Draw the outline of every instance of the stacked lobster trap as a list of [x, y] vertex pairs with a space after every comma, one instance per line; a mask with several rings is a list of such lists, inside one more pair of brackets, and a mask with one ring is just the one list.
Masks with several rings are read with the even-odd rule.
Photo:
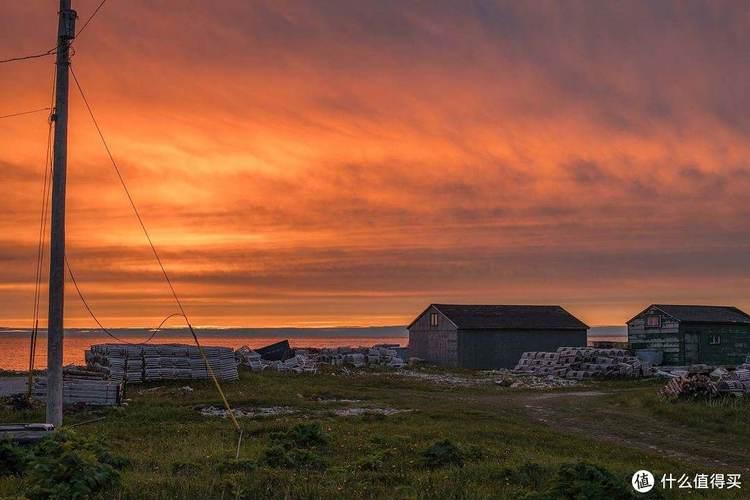
[[[88, 366], [106, 370], [112, 380], [136, 383], [147, 381], [186, 380], [197, 380], [209, 378], [209, 371], [198, 347], [192, 345], [170, 344], [138, 345], [132, 344], [98, 344], [92, 346], [85, 354]], [[218, 379], [231, 381], [240, 379], [238, 372], [233, 349], [228, 347], [218, 347], [206, 346], [203, 350], [212, 369]]]
[[513, 372], [542, 376], [552, 376], [571, 379], [604, 378], [617, 378], [650, 376], [654, 371], [651, 365], [642, 361], [625, 350], [613, 348], [608, 349], [585, 347], [559, 347], [556, 352], [524, 352]]

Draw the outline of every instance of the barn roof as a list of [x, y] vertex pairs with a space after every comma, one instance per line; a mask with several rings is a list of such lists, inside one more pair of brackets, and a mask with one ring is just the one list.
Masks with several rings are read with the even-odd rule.
[[681, 322], [712, 323], [731, 323], [750, 324], [750, 315], [735, 307], [731, 306], [682, 305], [653, 304], [630, 320], [629, 322], [638, 317], [652, 308], [656, 308]]
[[435, 308], [448, 318], [460, 329], [588, 329], [587, 325], [576, 318], [560, 306], [520, 305], [470, 305], [448, 304], [431, 304]]

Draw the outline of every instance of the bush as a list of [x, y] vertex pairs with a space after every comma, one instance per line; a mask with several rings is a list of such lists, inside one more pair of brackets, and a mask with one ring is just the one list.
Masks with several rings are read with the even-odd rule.
[[215, 468], [218, 473], [234, 473], [249, 472], [255, 470], [257, 466], [254, 461], [245, 459], [239, 459], [235, 460], [229, 460], [218, 463]]
[[310, 423], [308, 424], [299, 424], [286, 431], [271, 433], [271, 439], [272, 443], [286, 447], [295, 447], [302, 448], [321, 447], [326, 446], [328, 442], [327, 436], [324, 433], [319, 423]]
[[270, 466], [278, 468], [324, 470], [327, 465], [326, 459], [314, 450], [304, 449], [289, 449], [276, 445], [268, 448], [263, 455], [263, 462]]
[[173, 475], [182, 476], [191, 476], [196, 474], [200, 472], [201, 468], [197, 463], [191, 462], [180, 461], [172, 464], [171, 469]]
[[8, 441], [2, 440], [4, 441], [0, 441], [0, 476], [9, 475], [22, 475], [26, 469], [28, 458], [28, 452], [25, 450]]
[[508, 468], [504, 470], [504, 476], [511, 483], [536, 489], [541, 487], [550, 474], [551, 472], [546, 469], [538, 463], [528, 462], [515, 469]]
[[91, 498], [119, 485], [121, 476], [116, 468], [123, 465], [124, 461], [112, 455], [100, 443], [82, 438], [71, 431], [60, 430], [36, 445], [27, 467], [29, 490], [27, 494], [31, 499], [64, 498]]
[[327, 465], [327, 461], [319, 452], [327, 447], [328, 439], [318, 422], [308, 424], [299, 424], [286, 431], [272, 433], [270, 437], [271, 443], [263, 454], [262, 461], [272, 467], [299, 469], [324, 469]]
[[421, 453], [421, 465], [428, 468], [434, 468], [448, 466], [463, 466], [464, 460], [464, 454], [459, 447], [454, 444], [449, 440], [444, 440], [435, 443]]
[[629, 499], [635, 497], [629, 485], [619, 478], [602, 467], [583, 462], [572, 464], [564, 464], [560, 466], [557, 476], [548, 490], [540, 497], [534, 498], [568, 500], [596, 500], [605, 498], [610, 499]]
[[387, 460], [391, 457], [392, 453], [387, 450], [385, 451], [375, 451], [360, 458], [356, 463], [356, 468], [360, 470], [369, 471], [377, 471], [383, 468]]

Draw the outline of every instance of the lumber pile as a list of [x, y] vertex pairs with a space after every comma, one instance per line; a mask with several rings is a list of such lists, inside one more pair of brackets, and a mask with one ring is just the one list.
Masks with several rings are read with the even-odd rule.
[[614, 348], [608, 349], [602, 349], [586, 347], [561, 347], [555, 352], [524, 352], [513, 371], [519, 373], [574, 379], [637, 377], [651, 375], [653, 371], [652, 367], [631, 355], [626, 350]]
[[693, 399], [709, 399], [719, 396], [740, 396], [750, 395], [750, 366], [746, 363], [731, 371], [724, 368], [715, 368], [706, 376], [707, 370], [699, 370], [692, 366], [687, 370], [682, 370], [679, 376], [672, 378], [660, 392], [661, 396], [668, 400]]
[[683, 400], [697, 400], [710, 399], [716, 396], [719, 392], [716, 384], [707, 375], [697, 374], [697, 375], [681, 377], [670, 379], [668, 383], [660, 390], [660, 396], [670, 401]]
[[[197, 346], [176, 344], [140, 345], [116, 344], [98, 344], [92, 346], [86, 353], [87, 366], [105, 369], [113, 380], [124, 381], [128, 383], [136, 383], [147, 381], [188, 380], [209, 379], [209, 372]], [[239, 378], [233, 348], [206, 346], [203, 350], [214, 373], [221, 380], [235, 381]]]
[[[120, 405], [123, 400], [123, 383], [107, 379], [108, 374], [100, 370], [88, 370], [75, 367], [66, 367], [63, 371], [63, 405], [78, 404], [97, 406], [113, 406]], [[36, 378], [32, 387], [32, 398], [39, 400], [46, 400], [47, 392], [47, 377], [42, 376]]]

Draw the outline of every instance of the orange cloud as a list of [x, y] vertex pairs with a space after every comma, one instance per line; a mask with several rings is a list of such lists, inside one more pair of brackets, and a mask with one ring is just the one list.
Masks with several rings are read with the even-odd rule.
[[[398, 4], [345, 2], [222, 2], [216, 5], [187, 2], [108, 4], [77, 42], [73, 64], [154, 239], [196, 323], [233, 325], [374, 324], [405, 323], [429, 301], [562, 303], [590, 323], [621, 323], [647, 302], [722, 302], [747, 307], [747, 270], [750, 106], [745, 51], [750, 21], [741, 4], [619, 3], [490, 2]], [[68, 201], [69, 257], [93, 306], [110, 325], [150, 325], [174, 309], [167, 290], [75, 89], [72, 93]], [[23, 326], [30, 311], [46, 126], [44, 113], [0, 121], [0, 211], [0, 323]], [[0, 65], [0, 114], [44, 106], [49, 100], [52, 60]], [[1, 21], [8, 56], [48, 47], [55, 31], [54, 8], [40, 3], [13, 3]], [[71, 325], [91, 325], [70, 289], [68, 312]], [[75, 6], [84, 20], [96, 2], [77, 0]]]

